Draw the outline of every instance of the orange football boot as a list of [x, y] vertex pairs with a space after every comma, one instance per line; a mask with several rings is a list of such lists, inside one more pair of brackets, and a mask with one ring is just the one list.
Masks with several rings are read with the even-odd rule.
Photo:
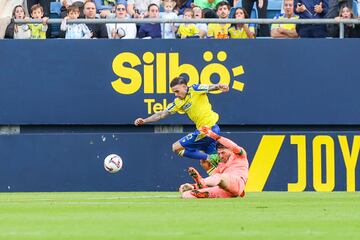
[[207, 187], [204, 182], [204, 180], [195, 168], [191, 167], [189, 167], [188, 170], [189, 175], [192, 177], [196, 184], [199, 189], [203, 189], [201, 188]]

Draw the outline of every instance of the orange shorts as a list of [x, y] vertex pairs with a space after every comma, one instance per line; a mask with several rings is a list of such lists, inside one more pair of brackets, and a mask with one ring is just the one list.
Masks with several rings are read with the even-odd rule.
[[243, 177], [241, 176], [235, 176], [228, 174], [221, 174], [226, 186], [223, 188], [228, 191], [232, 194], [234, 195], [243, 197], [245, 192], [245, 181]]

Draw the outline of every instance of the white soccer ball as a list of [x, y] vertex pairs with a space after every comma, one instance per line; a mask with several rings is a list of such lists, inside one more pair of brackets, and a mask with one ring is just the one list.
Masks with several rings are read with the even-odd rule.
[[122, 169], [123, 162], [121, 158], [121, 157], [115, 154], [109, 154], [104, 160], [104, 166], [105, 170], [111, 173], [115, 173]]

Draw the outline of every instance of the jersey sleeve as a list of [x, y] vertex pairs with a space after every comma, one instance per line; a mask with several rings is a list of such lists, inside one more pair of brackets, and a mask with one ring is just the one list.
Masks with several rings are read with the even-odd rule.
[[192, 90], [193, 88], [194, 92], [199, 93], [208, 93], [209, 91], [209, 85], [205, 84], [196, 84], [192, 85]]
[[255, 34], [255, 26], [256, 28], [255, 24], [251, 23], [248, 25], [249, 30], [253, 33]]
[[219, 138], [218, 141], [220, 143], [230, 150], [234, 153], [239, 155], [243, 155], [245, 152], [243, 148], [239, 146], [235, 143], [229, 139], [222, 136], [222, 137]]
[[178, 112], [178, 109], [175, 103], [176, 102], [172, 102], [171, 105], [170, 103], [166, 109], [166, 111], [170, 113], [170, 114], [174, 114], [174, 113]]

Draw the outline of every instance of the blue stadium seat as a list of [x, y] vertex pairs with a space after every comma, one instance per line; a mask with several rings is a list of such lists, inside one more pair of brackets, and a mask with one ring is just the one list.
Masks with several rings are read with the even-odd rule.
[[61, 2], [51, 2], [50, 5], [50, 14], [52, 14], [57, 15], [60, 19], [61, 13], [61, 6], [62, 8]]
[[[55, 18], [61, 18], [61, 8], [62, 6], [60, 2], [50, 2], [50, 18], [54, 19]], [[60, 24], [51, 24], [50, 27], [51, 34], [50, 34], [52, 38], [55, 38], [59, 37], [60, 29]]]
[[282, 5], [282, 0], [269, 0], [268, 5], [267, 13], [267, 17], [272, 19], [273, 18], [278, 14], [281, 13]]

